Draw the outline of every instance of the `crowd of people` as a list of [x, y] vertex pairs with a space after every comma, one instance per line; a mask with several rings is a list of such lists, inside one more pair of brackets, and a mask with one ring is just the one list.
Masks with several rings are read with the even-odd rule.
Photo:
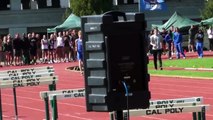
[[[0, 37], [0, 66], [15, 66], [35, 64], [44, 63], [53, 64], [51, 63], [69, 62], [77, 60], [79, 61], [79, 67], [82, 74], [83, 63], [83, 59], [82, 35], [81, 31], [70, 30], [66, 31], [56, 33], [56, 32], [49, 35], [50, 36], [44, 35], [40, 36], [40, 35], [33, 32], [33, 33], [24, 34], [23, 32], [22, 37], [18, 32], [13, 39], [10, 34]], [[156, 28], [150, 31], [150, 34], [148, 35], [149, 41], [149, 53], [147, 54], [152, 54], [154, 58], [154, 67], [157, 71], [158, 69], [157, 61], [159, 61], [159, 69], [163, 71], [162, 62], [162, 57], [161, 59], [162, 54], [167, 54], [169, 60], [173, 59], [172, 55], [175, 54], [177, 59], [181, 58], [186, 59], [186, 56], [183, 50], [182, 44], [183, 40], [182, 34], [180, 33], [179, 28], [174, 28], [173, 26], [168, 30], [163, 28], [161, 32]], [[204, 30], [200, 29], [196, 29], [195, 26], [191, 26], [188, 32], [188, 52], [193, 52], [197, 51], [198, 58], [202, 58], [203, 56]], [[213, 29], [211, 25], [207, 30], [208, 37], [209, 41], [209, 50], [213, 52]]]
[[70, 62], [78, 60], [79, 60], [80, 71], [82, 71], [82, 67], [83, 63], [82, 62], [83, 55], [82, 38], [81, 31], [72, 30], [66, 31], [55, 33], [50, 34], [49, 36], [45, 35], [40, 36], [39, 34], [33, 33], [35, 32], [26, 34], [24, 33], [21, 35], [18, 33], [15, 34], [13, 39], [10, 34], [0, 37], [0, 54], [1, 52], [0, 59], [0, 63], [1, 67], [4, 66], [18, 66], [35, 64], [44, 63], [53, 64], [51, 63]]
[[[154, 59], [154, 67], [157, 71], [158, 69], [157, 61], [159, 61], [159, 69], [162, 70], [163, 70], [162, 63], [162, 57], [161, 59], [162, 54], [167, 54], [169, 60], [173, 59], [172, 55], [175, 54], [177, 59], [180, 59], [181, 56], [179, 55], [182, 55], [183, 59], [186, 59], [186, 56], [182, 46], [183, 40], [183, 36], [180, 31], [178, 27], [174, 28], [173, 26], [168, 30], [167, 30], [163, 28], [161, 32], [158, 29], [158, 28], [153, 29], [148, 36], [149, 40], [149, 53], [147, 54], [152, 54]], [[188, 52], [197, 52], [198, 58], [203, 58], [203, 52], [204, 34], [204, 30], [202, 29], [198, 29], [194, 26], [192, 25], [188, 31]], [[209, 41], [209, 50], [212, 51], [213, 51], [213, 30], [212, 26], [209, 26], [208, 30], [207, 28], [207, 33]]]

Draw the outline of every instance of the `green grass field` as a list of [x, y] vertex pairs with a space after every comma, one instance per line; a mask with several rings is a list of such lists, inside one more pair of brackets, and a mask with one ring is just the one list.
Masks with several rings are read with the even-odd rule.
[[[193, 59], [179, 59], [167, 60], [163, 60], [163, 68], [165, 68], [165, 70], [154, 70], [154, 68], [153, 61], [150, 61], [149, 65], [148, 63], [149, 73], [152, 75], [161, 75], [174, 76], [178, 76], [195, 77], [203, 77], [212, 78], [213, 80], [213, 71], [205, 71], [191, 70], [187, 70], [175, 69], [178, 68], [212, 68], [213, 70], [213, 58], [204, 58], [200, 59], [196, 58], [191, 58]], [[167, 71], [166, 69], [167, 67]]]

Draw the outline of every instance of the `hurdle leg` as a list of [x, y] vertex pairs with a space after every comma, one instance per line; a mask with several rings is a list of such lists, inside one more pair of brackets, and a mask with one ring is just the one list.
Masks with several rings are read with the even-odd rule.
[[45, 94], [44, 100], [45, 104], [45, 110], [46, 120], [50, 120], [49, 111], [49, 100], [46, 92]]
[[129, 113], [127, 112], [123, 112], [123, 120], [129, 120]]
[[57, 104], [55, 103], [56, 101], [56, 96], [53, 96], [53, 107], [52, 112], [53, 116], [53, 120], [57, 120], [58, 116], [57, 115]]
[[[54, 109], [55, 113], [56, 114], [51, 116], [56, 116], [57, 119], [58, 117], [57, 105], [57, 101], [58, 100], [55, 99], [51, 100], [51, 102], [52, 109]], [[56, 84], [54, 83], [50, 85], [49, 86], [49, 91], [53, 91], [56, 90]]]
[[114, 112], [110, 112], [110, 120], [114, 120]]
[[13, 88], [14, 102], [15, 116], [15, 120], [18, 120], [18, 114], [17, 105], [16, 92], [16, 88]]
[[202, 108], [201, 115], [202, 113], [201, 117], [202, 115], [202, 120], [206, 120], [206, 110], [204, 105]]
[[[58, 112], [57, 105], [57, 101], [56, 96], [55, 99], [53, 99], [54, 108], [53, 106], [54, 109], [56, 118], [58, 118]], [[54, 90], [56, 90], [56, 84], [52, 85], [54, 86]]]
[[116, 111], [115, 114], [115, 120], [123, 120], [123, 111], [122, 110], [120, 111]]
[[202, 116], [201, 112], [198, 112], [198, 120], [202, 120]]
[[197, 120], [197, 113], [195, 112], [192, 113], [193, 117], [193, 120]]

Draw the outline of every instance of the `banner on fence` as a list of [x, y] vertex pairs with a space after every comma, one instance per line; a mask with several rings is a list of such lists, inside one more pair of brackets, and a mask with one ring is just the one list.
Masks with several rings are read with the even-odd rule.
[[139, 9], [140, 12], [145, 11], [152, 11], [159, 10], [157, 11], [162, 10], [167, 10], [167, 8], [166, 4], [164, 0], [140, 0], [139, 7], [140, 11]]

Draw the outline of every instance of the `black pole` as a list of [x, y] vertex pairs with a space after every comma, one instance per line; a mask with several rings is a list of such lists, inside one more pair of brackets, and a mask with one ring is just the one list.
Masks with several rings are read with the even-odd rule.
[[53, 96], [53, 107], [52, 112], [53, 116], [52, 120], [57, 120], [58, 119], [57, 112], [57, 104], [55, 103], [56, 101], [56, 96]]
[[45, 110], [46, 120], [50, 120], [49, 109], [49, 101], [47, 93], [45, 93], [45, 99], [44, 97], [45, 105]]
[[18, 114], [17, 105], [16, 92], [16, 88], [13, 88], [14, 101], [14, 105], [15, 115], [15, 120], [18, 120]]
[[1, 88], [0, 90], [0, 120], [2, 120], [2, 106], [1, 93]]
[[115, 114], [115, 120], [123, 120], [123, 111], [122, 110], [120, 111], [116, 111]]
[[197, 113], [195, 112], [192, 113], [193, 117], [193, 120], [197, 120]]
[[[57, 100], [55, 99], [53, 100], [51, 100], [51, 105], [52, 109], [54, 109], [56, 115], [53, 116], [57, 116], [55, 117], [58, 118], [58, 114], [57, 105]], [[55, 91], [56, 89], [56, 84], [54, 83], [50, 85], [49, 86], [49, 91]]]
[[110, 120], [114, 120], [114, 112], [111, 112], [110, 115]]
[[[54, 103], [54, 108], [56, 115], [57, 120], [58, 118], [58, 110], [57, 103], [57, 99], [53, 99]], [[54, 84], [54, 92], [56, 89], [56, 84]]]
[[198, 120], [202, 120], [202, 116], [201, 112], [198, 112]]
[[202, 116], [202, 120], [206, 120], [206, 113], [205, 106], [202, 107], [202, 113], [201, 111]]

